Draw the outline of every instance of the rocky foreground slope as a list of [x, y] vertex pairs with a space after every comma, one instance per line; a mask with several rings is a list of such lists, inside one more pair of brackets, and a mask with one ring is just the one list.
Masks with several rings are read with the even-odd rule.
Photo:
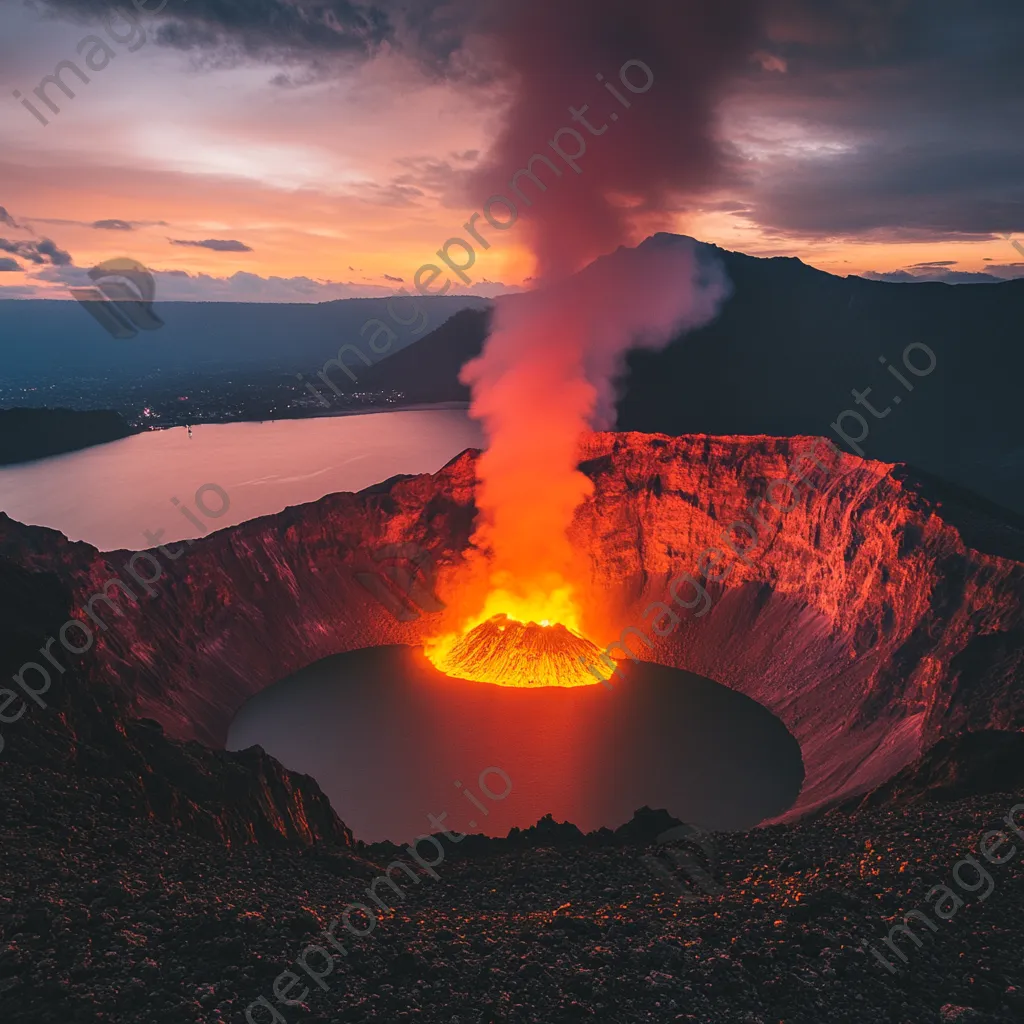
[[[912, 920], [919, 943], [897, 936], [902, 962], [884, 941], [934, 884], [952, 884], [957, 865], [1021, 798], [1006, 794], [826, 816], [714, 838], [716, 893], [693, 892], [686, 901], [639, 858], [665, 854], [644, 826], [589, 837], [546, 823], [511, 840], [467, 840], [415, 886], [399, 872], [406, 894], [363, 940], [343, 936], [348, 950], [319, 986], [301, 972], [288, 1007], [275, 1000], [272, 987], [350, 902], [359, 901], [396, 852], [385, 847], [225, 845], [142, 815], [125, 816], [115, 782], [46, 766], [27, 768], [7, 762], [0, 770], [0, 873], [0, 1019], [11, 1024], [239, 1024], [262, 996], [277, 1016], [256, 1005], [251, 1021], [459, 1024], [635, 1024], [670, 1021], [700, 1024], [1010, 1024], [1024, 1019], [1024, 977], [1020, 941], [1024, 907], [1024, 842], [1014, 862], [987, 867], [991, 888], [961, 869], [963, 908], [932, 932]], [[873, 947], [894, 963], [892, 972], [870, 951]], [[323, 971], [323, 960], [309, 956], [313, 971]]]
[[[800, 743], [808, 777], [794, 814], [833, 804], [886, 781], [942, 736], [988, 728], [1024, 728], [1024, 529], [1018, 519], [969, 494], [903, 468], [840, 454], [814, 438], [725, 437], [594, 434], [583, 445], [581, 468], [594, 480], [594, 495], [577, 511], [573, 542], [590, 556], [592, 584], [585, 596], [597, 636], [612, 642], [626, 626], [645, 626], [651, 603], [669, 600], [669, 581], [680, 573], [701, 574], [700, 554], [716, 546], [732, 568], [723, 583], [707, 582], [708, 613], [686, 615], [677, 631], [638, 649], [639, 656], [695, 672], [741, 691], [775, 712]], [[212, 535], [178, 551], [175, 561], [154, 550], [163, 572], [149, 596], [124, 573], [131, 552], [102, 553], [48, 530], [22, 526], [0, 515], [0, 564], [38, 588], [64, 592], [78, 619], [89, 622], [82, 608], [118, 574], [133, 585], [136, 601], [112, 586], [110, 605], [93, 604], [105, 628], [92, 623], [96, 645], [79, 658], [59, 652], [92, 687], [115, 694], [132, 716], [154, 719], [173, 737], [222, 747], [230, 719], [245, 698], [323, 656], [382, 643], [416, 643], [436, 630], [442, 612], [399, 623], [359, 585], [356, 575], [380, 570], [371, 553], [385, 545], [412, 543], [428, 550], [441, 568], [441, 588], [454, 585], [473, 525], [474, 452], [466, 452], [436, 474], [392, 480], [357, 494], [338, 494]], [[18, 657], [39, 659], [37, 635], [57, 635], [59, 616], [42, 631], [28, 623]], [[10, 749], [18, 742], [19, 723], [3, 728]]]

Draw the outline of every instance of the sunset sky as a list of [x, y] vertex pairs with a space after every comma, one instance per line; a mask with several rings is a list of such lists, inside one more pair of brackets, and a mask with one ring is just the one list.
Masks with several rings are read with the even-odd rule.
[[[126, 2], [137, 29], [99, 0], [0, 0], [0, 250], [0, 298], [63, 296], [97, 261], [129, 255], [157, 273], [159, 298], [308, 301], [377, 294], [411, 282], [413, 276], [488, 198], [470, 186], [502, 128], [510, 81], [500, 64], [489, 64], [488, 2], [411, 0], [358, 5], [341, 0], [169, 0], [161, 13], [138, 13]], [[767, 0], [757, 8], [759, 42], [715, 98], [715, 132], [724, 158], [712, 181], [657, 208], [637, 207], [632, 241], [658, 229], [675, 231], [755, 255], [791, 255], [836, 274], [984, 272], [1001, 277], [1024, 276], [1024, 257], [1005, 236], [1024, 232], [1024, 140], [1005, 126], [1024, 124], [1024, 6], [1017, 0]], [[468, 291], [490, 295], [528, 281], [535, 267], [518, 226], [479, 256]], [[536, 153], [569, 118], [568, 108], [586, 103], [607, 114], [611, 101], [593, 75], [617, 76], [617, 63], [585, 72], [567, 65], [547, 120], [536, 123]], [[75, 99], [49, 89], [61, 112], [48, 111], [32, 92], [62, 60], [73, 60], [88, 73], [88, 85], [66, 72]], [[558, 181], [542, 200], [553, 205], [574, 183], [571, 176]], [[81, 41], [93, 33], [107, 41], [113, 60]], [[12, 93], [17, 90], [48, 117], [45, 127]], [[88, 54], [106, 68], [86, 70]], [[525, 150], [509, 176], [532, 156]]]

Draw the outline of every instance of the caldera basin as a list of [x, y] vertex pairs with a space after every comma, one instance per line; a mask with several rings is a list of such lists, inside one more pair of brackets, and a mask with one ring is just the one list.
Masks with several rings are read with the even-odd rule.
[[240, 709], [229, 730], [229, 750], [258, 744], [289, 768], [312, 775], [359, 840], [404, 842], [430, 831], [479, 832], [494, 836], [534, 824], [547, 813], [587, 830], [623, 825], [642, 806], [664, 808], [681, 820], [718, 830], [747, 829], [793, 805], [804, 777], [798, 743], [779, 720], [756, 701], [707, 679], [657, 664], [624, 662], [609, 685], [510, 687], [451, 678], [434, 669], [418, 647], [395, 645], [352, 651], [318, 661], [256, 695]]

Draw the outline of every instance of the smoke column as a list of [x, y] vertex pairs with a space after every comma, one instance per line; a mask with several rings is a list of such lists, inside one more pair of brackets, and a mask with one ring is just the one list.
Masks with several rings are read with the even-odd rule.
[[[583, 577], [566, 535], [575, 509], [589, 494], [590, 482], [577, 469], [580, 436], [590, 427], [610, 427], [614, 417], [614, 381], [631, 346], [658, 347], [713, 318], [728, 288], [721, 274], [701, 264], [693, 246], [653, 239], [639, 248], [589, 262], [631, 241], [635, 224], [653, 226], [679, 204], [679, 197], [707, 186], [718, 177], [725, 163], [714, 133], [716, 102], [727, 82], [744, 67], [760, 36], [760, 0], [527, 0], [489, 9], [478, 29], [510, 83], [510, 100], [502, 130], [472, 185], [475, 195], [509, 194], [509, 177], [535, 153], [553, 154], [548, 143], [564, 125], [579, 131], [587, 143], [578, 174], [566, 168], [560, 179], [538, 163], [537, 172], [552, 187], [543, 193], [527, 179], [520, 179], [531, 200], [520, 222], [537, 260], [538, 291], [500, 301], [483, 354], [463, 367], [461, 379], [472, 388], [471, 414], [483, 422], [490, 446], [478, 463], [477, 507], [481, 515], [473, 543], [489, 555], [489, 593], [462, 628], [501, 612], [528, 622], [547, 618], [579, 629], [579, 587]], [[565, 108], [585, 106], [591, 132]], [[623, 71], [635, 87], [631, 91], [619, 75]], [[612, 84], [629, 106], [605, 86]]]
[[[534, 204], [522, 210], [521, 225], [537, 258], [538, 278], [561, 277], [632, 240], [632, 223], [641, 218], [648, 229], [666, 226], [665, 213], [679, 207], [679, 199], [720, 181], [728, 166], [715, 132], [716, 105], [729, 83], [746, 68], [765, 35], [763, 0], [517, 0], [500, 4], [479, 29], [487, 50], [510, 83], [510, 100], [501, 130], [469, 189], [474, 201], [492, 194], [508, 194], [509, 177], [535, 153], [553, 155], [548, 143], [560, 128], [569, 126], [583, 135], [588, 151], [578, 162], [581, 170], [557, 179], [541, 164], [537, 169], [552, 188], [540, 195], [527, 179], [522, 184]], [[630, 61], [644, 61], [655, 78], [643, 94], [633, 94], [620, 79], [620, 69]], [[570, 109], [588, 106], [585, 116], [598, 135], [572, 119]], [[636, 88], [645, 86], [645, 73], [636, 66], [625, 73]], [[612, 86], [632, 105], [626, 110], [607, 86]], [[562, 143], [572, 152], [571, 138]]]
[[658, 348], [683, 331], [711, 320], [728, 288], [716, 264], [700, 265], [692, 244], [662, 245], [653, 239], [638, 249], [601, 259], [564, 283], [498, 303], [491, 335], [481, 356], [465, 365], [460, 378], [473, 389], [472, 415], [483, 422], [490, 444], [477, 463], [478, 482], [476, 504], [483, 517], [473, 542], [491, 552], [492, 585], [504, 594], [489, 611], [525, 612], [518, 605], [525, 604], [538, 622], [541, 616], [578, 628], [578, 616], [573, 614], [573, 580], [580, 576], [566, 532], [576, 507], [591, 492], [590, 480], [576, 469], [580, 436], [590, 426], [601, 428], [614, 424], [614, 382], [630, 347]]

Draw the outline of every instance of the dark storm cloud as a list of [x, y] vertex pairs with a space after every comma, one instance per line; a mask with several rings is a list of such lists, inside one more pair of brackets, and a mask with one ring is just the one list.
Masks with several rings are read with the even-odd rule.
[[[467, 38], [495, 20], [495, 13], [509, 6], [501, 0], [249, 0], [120, 0], [133, 15], [138, 7], [141, 17], [152, 19], [151, 37], [160, 45], [182, 50], [214, 53], [214, 64], [241, 55], [287, 61], [322, 70], [322, 60], [333, 55], [368, 57], [385, 44], [404, 50], [434, 74], [443, 75], [458, 67], [461, 77], [485, 79], [491, 76], [490, 62], [467, 49]], [[111, 0], [37, 0], [39, 8], [66, 19], [95, 24], [110, 15]], [[272, 81], [286, 87], [296, 83], [292, 76], [281, 72]]]
[[[1017, 129], [1024, 119], [1024, 3], [1014, 0], [730, 0], [740, 13], [719, 15], [728, 5], [697, 0], [301, 0], [173, 0], [157, 15], [162, 0], [148, 0], [153, 37], [161, 44], [223, 58], [285, 59], [319, 75], [330, 56], [368, 57], [385, 45], [403, 50], [428, 70], [466, 88], [485, 80], [507, 80], [512, 104], [495, 133], [498, 143], [480, 162], [481, 171], [506, 172], [535, 147], [537, 134], [560, 122], [580, 83], [611, 67], [610, 57], [646, 47], [659, 57], [658, 82], [644, 110], [646, 136], [659, 145], [634, 148], [623, 122], [619, 145], [622, 166], [605, 167], [613, 184], [628, 191], [647, 163], [653, 180], [632, 192], [663, 211], [696, 208], [727, 195], [736, 206], [732, 213], [784, 238], [795, 236], [937, 241], [1024, 231], [1024, 140]], [[382, 200], [398, 207], [416, 201], [424, 187], [448, 204], [463, 200], [466, 175], [455, 167], [415, 168], [386, 187]], [[695, 107], [710, 109], [725, 95], [729, 110], [756, 113], [767, 139], [717, 138], [711, 121], [693, 132]], [[692, 21], [699, 27], [717, 15], [734, 30], [735, 42], [727, 57], [713, 49], [680, 56], [700, 33], [676, 30]], [[55, 14], [96, 23], [109, 13], [108, 0], [43, 0]], [[798, 129], [803, 146], [785, 146], [781, 126]], [[285, 86], [305, 80], [290, 71], [275, 80]]]
[[742, 88], [757, 114], [802, 127], [804, 141], [826, 143], [818, 149], [782, 150], [759, 161], [737, 160], [732, 169], [752, 200], [751, 221], [783, 234], [870, 237], [878, 240], [976, 238], [1024, 229], [1024, 141], [1015, 127], [1024, 119], [1024, 4], [1011, 0], [971, 4], [947, 0], [775, 0], [766, 47], [785, 62], [786, 72], [750, 75]]
[[0, 258], [0, 272], [20, 271], [23, 268], [13, 259], [8, 257]]
[[[162, 45], [183, 50], [211, 50], [240, 51], [253, 56], [292, 55], [301, 59], [319, 53], [368, 54], [393, 35], [393, 28], [386, 12], [379, 6], [339, 0], [211, 0], [190, 0], [161, 5], [159, 0], [140, 0], [137, 6], [159, 20], [155, 29], [155, 39]], [[109, 0], [45, 0], [45, 7], [55, 14], [81, 21], [98, 21], [110, 15]]]
[[45, 238], [39, 241], [13, 241], [0, 237], [0, 250], [20, 257], [36, 265], [51, 264], [55, 266], [68, 266], [72, 264], [72, 259], [71, 255], [57, 246], [52, 240]]
[[97, 229], [124, 231], [129, 231], [133, 230], [132, 224], [123, 220], [115, 219], [106, 219], [93, 222], [91, 226]]
[[[689, 198], [728, 188], [731, 198], [716, 207], [779, 235], [929, 241], [983, 238], [1024, 229], [1024, 137], [1015, 129], [1024, 119], [1024, 4], [1017, 0], [966, 4], [959, 0], [761, 0], [731, 12], [736, 46], [748, 42], [745, 71], [730, 64], [731, 55], [705, 46], [685, 61], [678, 51], [650, 95], [653, 147], [620, 138], [624, 166], [645, 165], [662, 194], [648, 196], [650, 207], [686, 210]], [[560, 104], [568, 82], [604, 70], [604, 57], [624, 46], [650, 50], [664, 31], [673, 45], [700, 33], [665, 30], [666, 19], [711, 18], [704, 0], [680, 0], [666, 5], [607, 0], [581, 5], [470, 0], [422, 4], [415, 33], [401, 37], [419, 47], [421, 60], [446, 58], [448, 76], [511, 77], [514, 99], [498, 142], [484, 161], [505, 170]], [[767, 140], [717, 138], [728, 158], [713, 167], [713, 132], [695, 129], [692, 107], [725, 94], [729, 109], [757, 114]], [[516, 28], [525, 19], [524, 46], [515, 51]], [[408, 28], [410, 16], [392, 9], [395, 23]], [[629, 175], [614, 166], [610, 177], [620, 186]], [[679, 65], [701, 69], [690, 83]], [[649, 191], [643, 183], [625, 191], [640, 195]], [[462, 50], [450, 44], [461, 34]], [[692, 206], [714, 209], [699, 199]]]
[[209, 239], [205, 240], [184, 240], [170, 239], [171, 244], [179, 246], [188, 246], [202, 248], [219, 252], [254, 252], [252, 248], [240, 241], [234, 240]]
[[1004, 231], [1024, 230], [1024, 149], [1011, 139], [1000, 149], [963, 148], [962, 137], [940, 141], [868, 143], [859, 151], [812, 161], [786, 161], [784, 166], [776, 165], [757, 186], [748, 218], [769, 229], [791, 234], [826, 236], [863, 236], [878, 241], [903, 241], [982, 240]]

